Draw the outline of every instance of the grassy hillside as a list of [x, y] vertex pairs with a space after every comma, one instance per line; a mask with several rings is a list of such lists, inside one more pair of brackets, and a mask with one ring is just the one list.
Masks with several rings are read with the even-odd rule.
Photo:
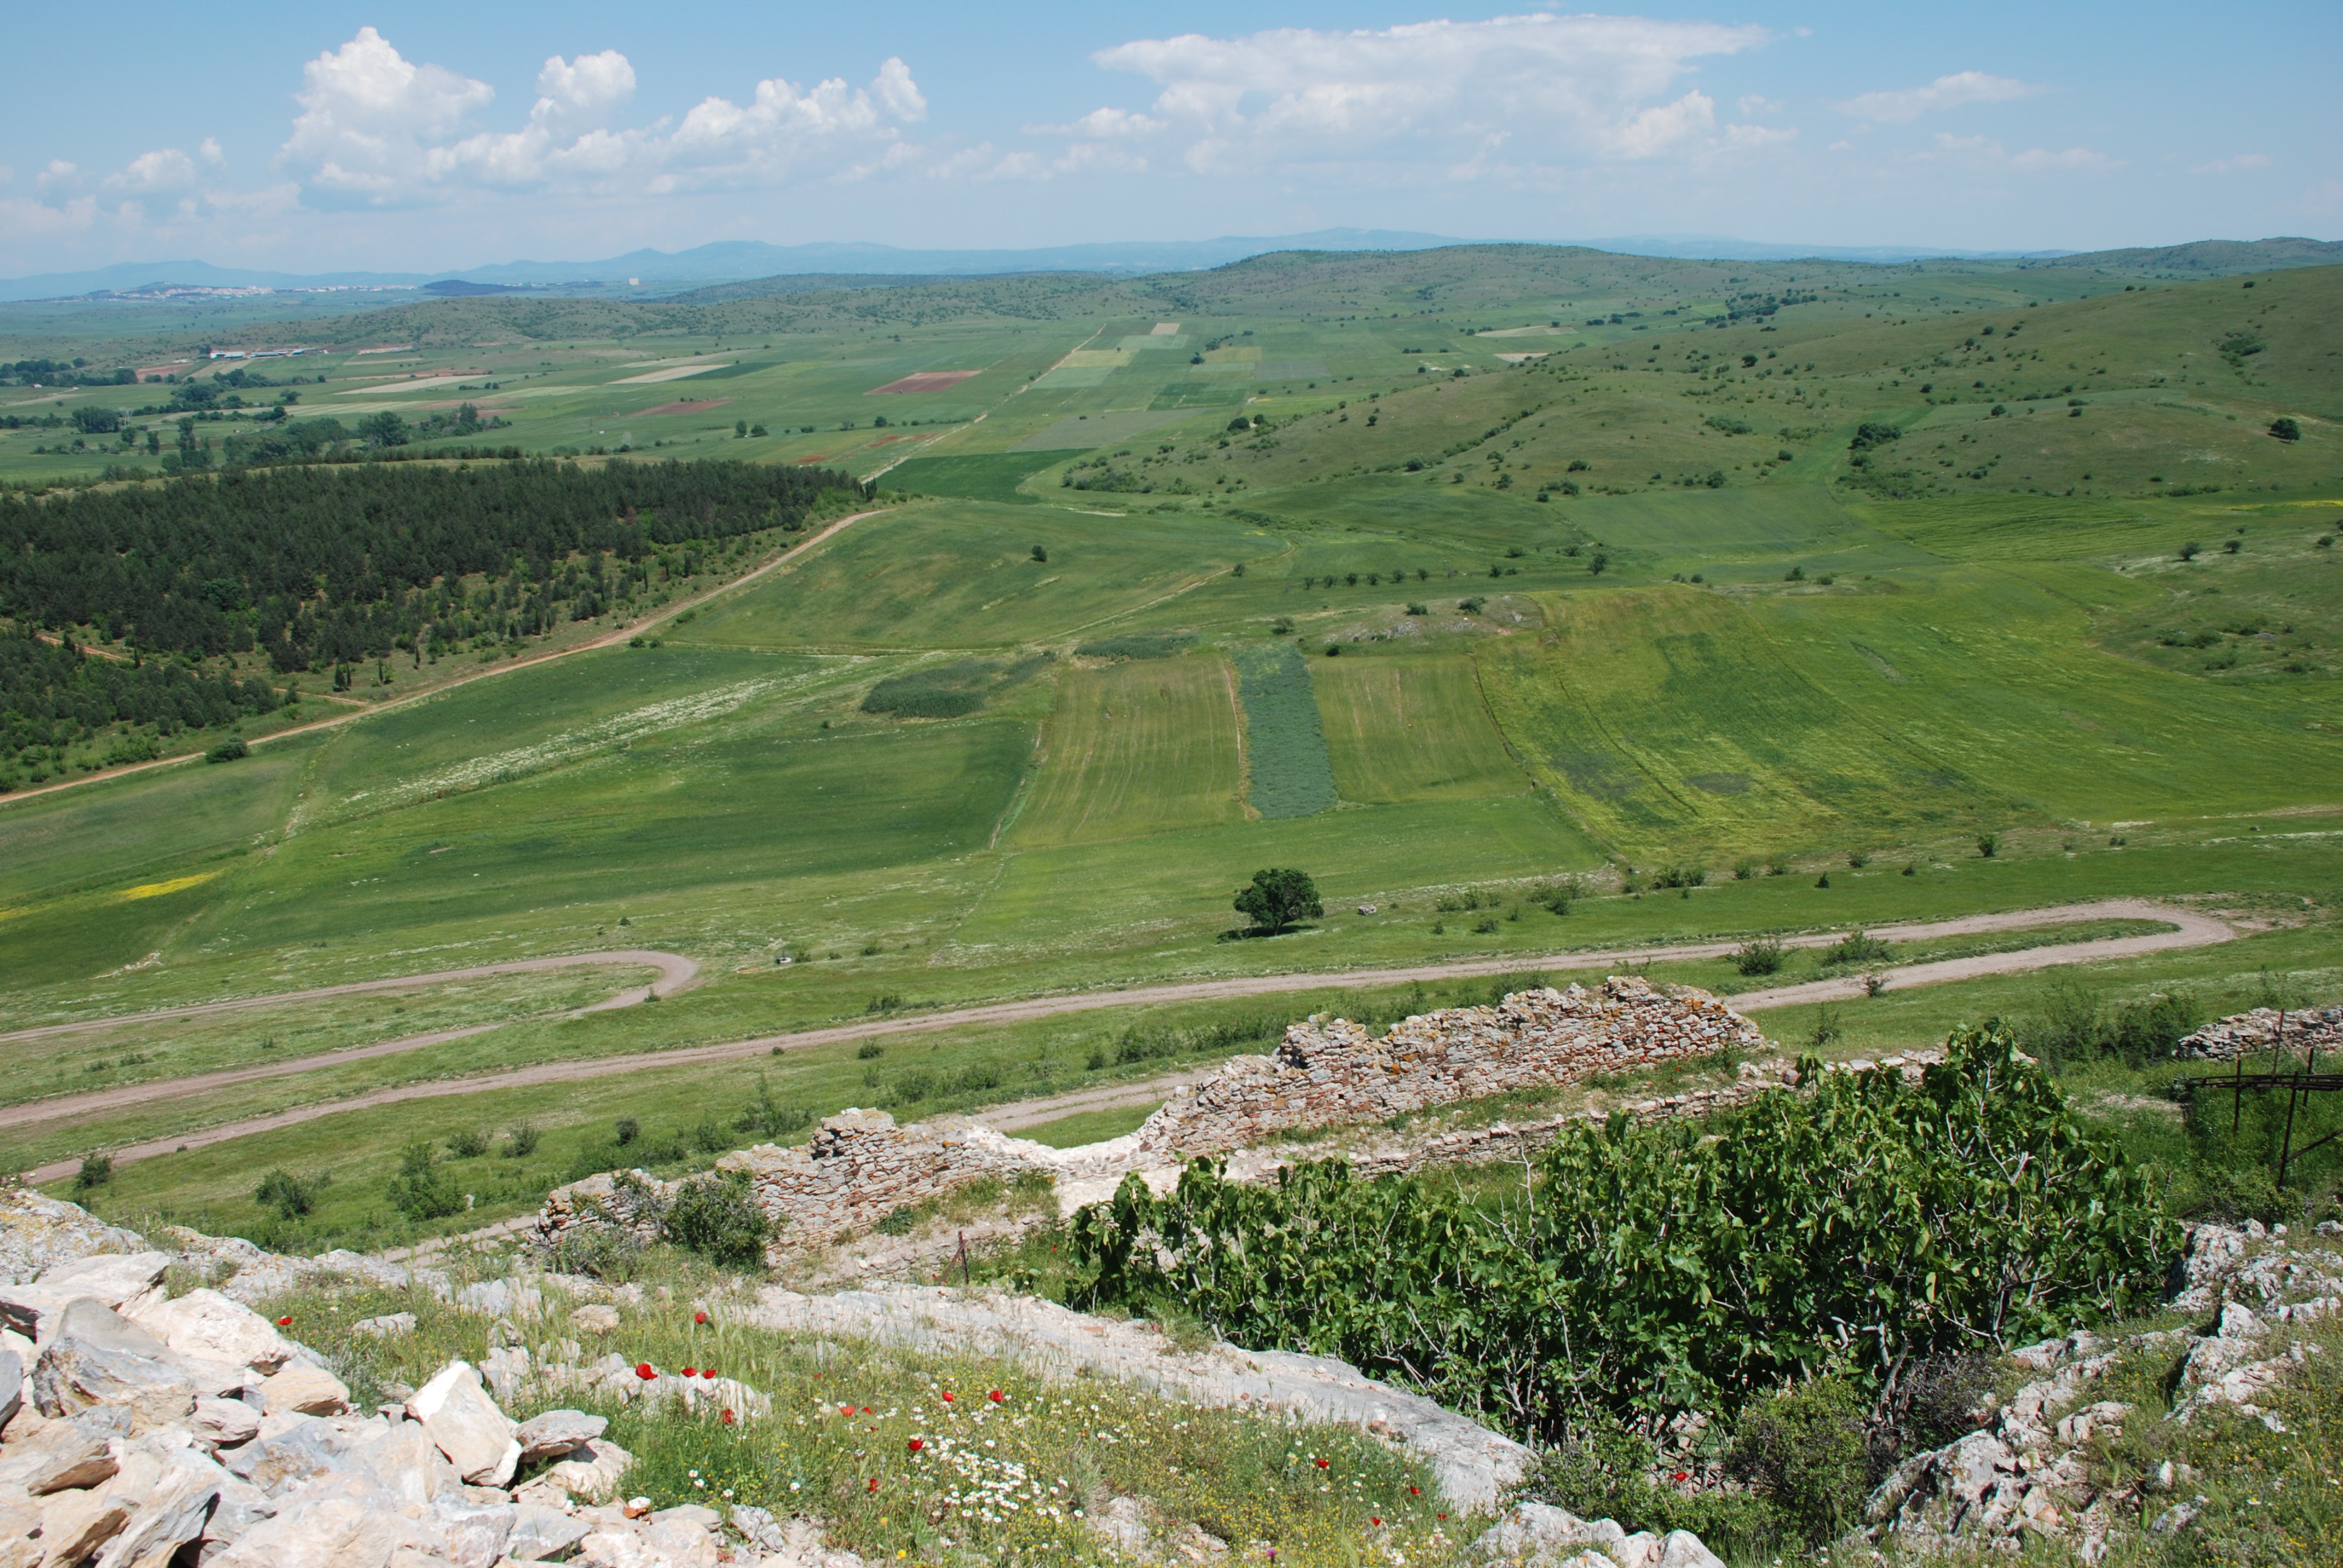
[[[1677, 263], [1532, 246], [1398, 256], [1287, 256], [1156, 279], [1033, 278], [728, 292], [659, 305], [468, 300], [359, 319], [334, 355], [263, 363], [293, 418], [476, 406], [524, 450], [834, 464], [879, 481], [870, 515], [737, 588], [799, 534], [731, 542], [635, 611], [396, 669], [344, 726], [262, 739], [234, 766], [174, 766], [0, 799], [0, 1029], [545, 953], [664, 947], [700, 961], [703, 983], [656, 1005], [566, 1018], [595, 989], [574, 976], [192, 1026], [129, 1024], [29, 1053], [25, 1096], [176, 1076], [481, 1023], [487, 1034], [226, 1089], [0, 1129], [4, 1156], [25, 1164], [508, 1066], [596, 1060], [952, 1005], [1192, 979], [1293, 975], [1295, 1012], [1346, 970], [1931, 918], [2117, 896], [2189, 898], [2241, 913], [2258, 933], [2180, 961], [2110, 966], [2097, 983], [2139, 996], [2170, 981], [2241, 1001], [2264, 983], [2332, 1000], [2343, 976], [2330, 920], [2343, 760], [2341, 266], [2216, 274], [2237, 256], [2106, 257], [2086, 266]], [[632, 1112], [680, 1138], [749, 1102], [758, 1069], [792, 1108], [967, 1106], [1136, 1075], [1107, 1048], [1156, 1014], [1125, 1007], [1095, 1017], [902, 1038], [866, 1060], [850, 1046], [361, 1108], [128, 1166], [119, 1200], [227, 1221], [274, 1163], [341, 1171], [319, 1239], [397, 1231], [376, 1176], [411, 1137], [531, 1120], [546, 1151], [480, 1168], [492, 1212], [523, 1208]], [[1848, 1004], [1845, 1050], [1918, 1042], [1966, 1015], [2040, 1006], [2040, 981], [2008, 979]], [[144, 445], [21, 421], [0, 434], [0, 477], [55, 481], [143, 461]], [[1331, 913], [1276, 940], [1233, 940], [1230, 890], [1272, 865], [1310, 869]], [[15, 398], [0, 414], [166, 403], [177, 383]], [[1527, 900], [1564, 873], [1588, 890], [1567, 917]], [[612, 630], [639, 643], [517, 665]], [[217, 438], [255, 423], [251, 406], [191, 427]], [[497, 678], [411, 696], [453, 671], [490, 668]], [[1804, 1009], [1766, 1023], [1794, 1043], [1817, 1026]], [[1705, 886], [1654, 890], [1656, 867], [1702, 872]], [[1662, 975], [1745, 984], [1717, 963]]]

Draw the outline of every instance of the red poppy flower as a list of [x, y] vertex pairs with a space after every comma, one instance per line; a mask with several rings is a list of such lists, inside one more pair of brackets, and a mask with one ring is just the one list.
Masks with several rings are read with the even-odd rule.
[[715, 1370], [711, 1367], [703, 1367], [700, 1371], [700, 1376], [705, 1380], [713, 1380], [717, 1375]]
[[879, 1480], [874, 1477], [868, 1480], [867, 1486], [869, 1493], [875, 1493], [879, 1487]]
[[1421, 1496], [1421, 1488], [1413, 1485], [1409, 1488], [1411, 1495], [1417, 1496]]
[[1322, 1470], [1330, 1469], [1331, 1462], [1322, 1458], [1314, 1459], [1315, 1465]]
[[292, 1326], [293, 1319], [290, 1315], [280, 1317], [277, 1321], [277, 1326], [281, 1328]]
[[942, 1401], [948, 1403], [954, 1402], [955, 1396], [949, 1391], [942, 1392], [941, 1397]]
[[658, 1375], [650, 1363], [646, 1362], [638, 1365], [635, 1370], [638, 1378], [647, 1382], [652, 1380]]
[[998, 1403], [1004, 1402], [1006, 1396], [1002, 1392], [996, 1389], [989, 1392], [987, 1398], [992, 1402]]
[[721, 1413], [721, 1420], [723, 1424], [731, 1425], [736, 1423], [735, 1412], [729, 1409], [724, 1409]]
[[922, 1439], [915, 1437], [909, 1440], [907, 1445], [908, 1452], [914, 1453], [921, 1452], [925, 1446]]
[[1688, 1479], [1688, 1472], [1680, 1470], [1674, 1473], [1673, 1479], [1677, 1483], [1683, 1483]]
[[695, 1312], [694, 1320], [695, 1325], [706, 1325], [709, 1321], [709, 1315], [705, 1311]]
[[1436, 1515], [1439, 1521], [1444, 1522], [1448, 1519], [1448, 1515], [1443, 1513]]
[[840, 1415], [850, 1417], [855, 1413], [856, 1407], [850, 1405], [844, 1405], [840, 1407]]
[[697, 1376], [697, 1368], [687, 1366], [681, 1369], [681, 1376], [688, 1379]]

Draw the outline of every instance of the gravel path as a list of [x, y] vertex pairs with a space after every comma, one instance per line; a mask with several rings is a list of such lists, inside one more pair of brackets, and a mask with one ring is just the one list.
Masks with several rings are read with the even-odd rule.
[[[395, 1086], [113, 1151], [116, 1166], [176, 1151], [196, 1148], [347, 1111], [417, 1100], [570, 1082], [643, 1070], [764, 1056], [774, 1051], [955, 1028], [1011, 1022], [1128, 1006], [1285, 994], [1303, 990], [1387, 985], [1541, 970], [1584, 972], [1654, 962], [1726, 957], [1741, 945], [1735, 940], [1529, 955], [1393, 969], [1235, 977], [1114, 990], [1027, 999], [900, 1018], [860, 1020], [834, 1026], [666, 1050], [535, 1064], [461, 1078]], [[2154, 920], [2175, 926], [2169, 932], [1984, 954], [1887, 972], [1897, 988], [2204, 946], [2234, 939], [2239, 931], [2223, 920], [2194, 910], [2143, 900], [2117, 900], [1869, 929], [1878, 939], [1905, 942], [2111, 919]], [[1864, 981], [1858, 978], [1745, 993], [1727, 999], [1737, 1010], [1747, 1011], [1862, 994]], [[72, 1175], [78, 1162], [65, 1160], [26, 1173], [36, 1183]], [[1827, 932], [1784, 939], [1785, 948], [1828, 947], [1844, 933]], [[1138, 1101], [1112, 1099], [1137, 1087], [1113, 1091], [1091, 1110]], [[65, 1101], [38, 1102], [48, 1121]], [[185, 1081], [156, 1088], [184, 1093]]]
[[[437, 984], [508, 974], [612, 964], [655, 969], [659, 977], [648, 985], [628, 988], [578, 1012], [593, 1012], [638, 1004], [651, 996], [669, 997], [692, 985], [698, 977], [699, 964], [680, 955], [649, 950], [628, 950], [528, 960], [215, 1002], [23, 1030], [0, 1036], [0, 1045], [65, 1034], [290, 1004], [328, 998], [416, 990]], [[301, 1073], [349, 1061], [394, 1054], [488, 1031], [503, 1024], [490, 1023], [410, 1036], [369, 1045], [191, 1076], [0, 1107], [0, 1128], [39, 1123], [169, 1098], [176, 1099], [236, 1084]]]

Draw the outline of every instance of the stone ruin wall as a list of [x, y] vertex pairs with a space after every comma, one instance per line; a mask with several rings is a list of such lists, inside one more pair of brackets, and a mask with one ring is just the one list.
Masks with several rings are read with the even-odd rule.
[[2174, 1055], [2182, 1058], [2230, 1061], [2243, 1056], [2274, 1052], [2282, 1018], [2286, 1050], [2290, 1053], [2343, 1051], [2343, 1006], [2319, 1010], [2296, 1010], [2284, 1012], [2265, 1007], [2217, 1020], [2179, 1041]]
[[[1228, 1152], [1280, 1134], [1367, 1122], [1521, 1089], [1567, 1086], [1594, 1076], [1730, 1050], [1758, 1053], [1772, 1049], [1755, 1027], [1711, 994], [1691, 987], [1662, 991], [1639, 977], [1614, 977], [1595, 987], [1516, 992], [1496, 1005], [1450, 1009], [1408, 1018], [1380, 1039], [1354, 1022], [1316, 1017], [1289, 1028], [1274, 1056], [1238, 1056], [1201, 1083], [1182, 1088], [1133, 1135], [1063, 1151], [947, 1115], [902, 1128], [886, 1111], [850, 1110], [826, 1120], [805, 1148], [759, 1145], [724, 1156], [717, 1170], [747, 1172], [761, 1209], [777, 1222], [776, 1252], [815, 1249], [870, 1228], [889, 1214], [979, 1181], [1041, 1171], [1051, 1178], [1101, 1177]], [[651, 1235], [657, 1225], [611, 1173], [560, 1188], [548, 1197], [533, 1238], [548, 1250], [573, 1226], [600, 1220]], [[1672, 1100], [1664, 1113], [1686, 1114], [1708, 1108], [1714, 1094]], [[670, 1186], [635, 1173], [651, 1197], [665, 1197]]]
[[1518, 1090], [1574, 1084], [1593, 1076], [1729, 1050], [1755, 1052], [1771, 1049], [1761, 1031], [1709, 992], [1688, 987], [1664, 992], [1639, 977], [1613, 977], [1594, 988], [1543, 989], [1512, 994], [1496, 1005], [1449, 1009], [1405, 1019], [1380, 1039], [1350, 1020], [1312, 1019], [1289, 1029], [1274, 1057], [1240, 1056], [1203, 1082], [1182, 1090], [1134, 1135], [1139, 1151], [1188, 1157], [1225, 1152], [1280, 1133], [1371, 1121]]

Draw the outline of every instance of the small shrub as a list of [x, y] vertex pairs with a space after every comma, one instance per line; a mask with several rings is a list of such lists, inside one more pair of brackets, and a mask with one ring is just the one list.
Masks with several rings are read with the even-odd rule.
[[1745, 859], [1736, 862], [1734, 868], [1734, 877], [1735, 880], [1750, 880], [1755, 876], [1757, 869], [1757, 862]]
[[1101, 1071], [1107, 1065], [1106, 1054], [1101, 1048], [1093, 1048], [1089, 1053], [1085, 1060], [1085, 1071]]
[[639, 1120], [632, 1116], [621, 1116], [613, 1123], [613, 1141], [618, 1147], [624, 1148], [635, 1142], [641, 1133]]
[[878, 1221], [873, 1228], [879, 1233], [893, 1237], [908, 1236], [914, 1228], [918, 1216], [914, 1206], [905, 1205], [893, 1209]]
[[720, 1266], [738, 1269], [761, 1268], [765, 1243], [770, 1233], [770, 1222], [758, 1204], [749, 1177], [744, 1171], [725, 1171], [688, 1180], [676, 1190], [665, 1218], [666, 1236], [677, 1245], [704, 1256]]
[[[774, 1138], [802, 1129], [810, 1123], [812, 1114], [804, 1109], [780, 1106], [773, 1099], [764, 1073], [758, 1073], [757, 1098], [737, 1119], [735, 1125], [739, 1132]], [[867, 1046], [858, 1055], [867, 1059], [880, 1054], [875, 1047]]]
[[692, 1133], [692, 1145], [698, 1151], [712, 1154], [726, 1152], [732, 1148], [733, 1140], [713, 1112], [704, 1112]]
[[399, 1173], [389, 1181], [387, 1194], [393, 1207], [410, 1221], [424, 1221], [447, 1217], [462, 1210], [463, 1197], [438, 1162], [430, 1142], [418, 1139], [408, 1143], [401, 1153]]
[[1818, 877], [1815, 886], [1818, 889], [1826, 890], [1832, 887], [1828, 874], [1825, 872]]
[[2301, 425], [2294, 417], [2280, 417], [2270, 425], [2268, 433], [2275, 438], [2289, 443], [2299, 441], [2302, 436]]
[[243, 759], [250, 753], [248, 744], [241, 737], [229, 737], [214, 745], [206, 754], [206, 762], [213, 764], [226, 763]]
[[508, 1129], [507, 1144], [503, 1152], [506, 1158], [525, 1159], [535, 1153], [541, 1141], [541, 1135], [532, 1123], [525, 1120]]
[[1825, 1004], [1817, 1007], [1815, 1025], [1809, 1033], [1807, 1042], [1812, 1049], [1818, 1050], [1824, 1050], [1843, 1037], [1844, 1032], [1837, 1010]]
[[447, 1141], [448, 1157], [452, 1159], [472, 1159], [487, 1154], [490, 1146], [490, 1138], [485, 1131], [468, 1129], [450, 1134]]
[[93, 1191], [110, 1183], [113, 1174], [113, 1161], [109, 1154], [93, 1153], [84, 1157], [74, 1179], [73, 1191], [78, 1194]]
[[1770, 975], [1781, 971], [1786, 961], [1786, 950], [1783, 943], [1775, 939], [1760, 939], [1745, 944], [1734, 953], [1733, 960], [1736, 971], [1745, 976]]
[[1855, 930], [1824, 950], [1820, 962], [1825, 967], [1864, 964], [1885, 960], [1891, 954], [1887, 944], [1862, 931]]
[[260, 1207], [276, 1209], [281, 1219], [291, 1221], [313, 1212], [321, 1189], [330, 1183], [329, 1174], [303, 1180], [279, 1168], [271, 1170], [255, 1190], [254, 1201]]
[[1806, 1543], [1818, 1546], [1828, 1543], [1858, 1521], [1867, 1489], [1869, 1457], [1861, 1402], [1854, 1387], [1842, 1378], [1824, 1376], [1751, 1403], [1742, 1412], [1726, 1460], [1726, 1472], [1773, 1503]]
[[1997, 835], [1988, 833], [1979, 837], [1976, 841], [1978, 851], [1981, 858], [1996, 858], [1998, 848], [1998, 839]]
[[867, 1041], [859, 1047], [856, 1052], [856, 1059], [861, 1060], [877, 1060], [884, 1054], [884, 1047], [874, 1041]]
[[1650, 885], [1655, 889], [1687, 889], [1704, 886], [1706, 879], [1705, 870], [1698, 868], [1670, 867], [1653, 875]]
[[1871, 858], [1867, 852], [1858, 850], [1850, 853], [1847, 859], [1850, 869], [1860, 869], [1868, 865]]
[[1498, 929], [1498, 922], [1493, 915], [1484, 915], [1475, 922], [1473, 928], [1474, 934], [1494, 934]]

